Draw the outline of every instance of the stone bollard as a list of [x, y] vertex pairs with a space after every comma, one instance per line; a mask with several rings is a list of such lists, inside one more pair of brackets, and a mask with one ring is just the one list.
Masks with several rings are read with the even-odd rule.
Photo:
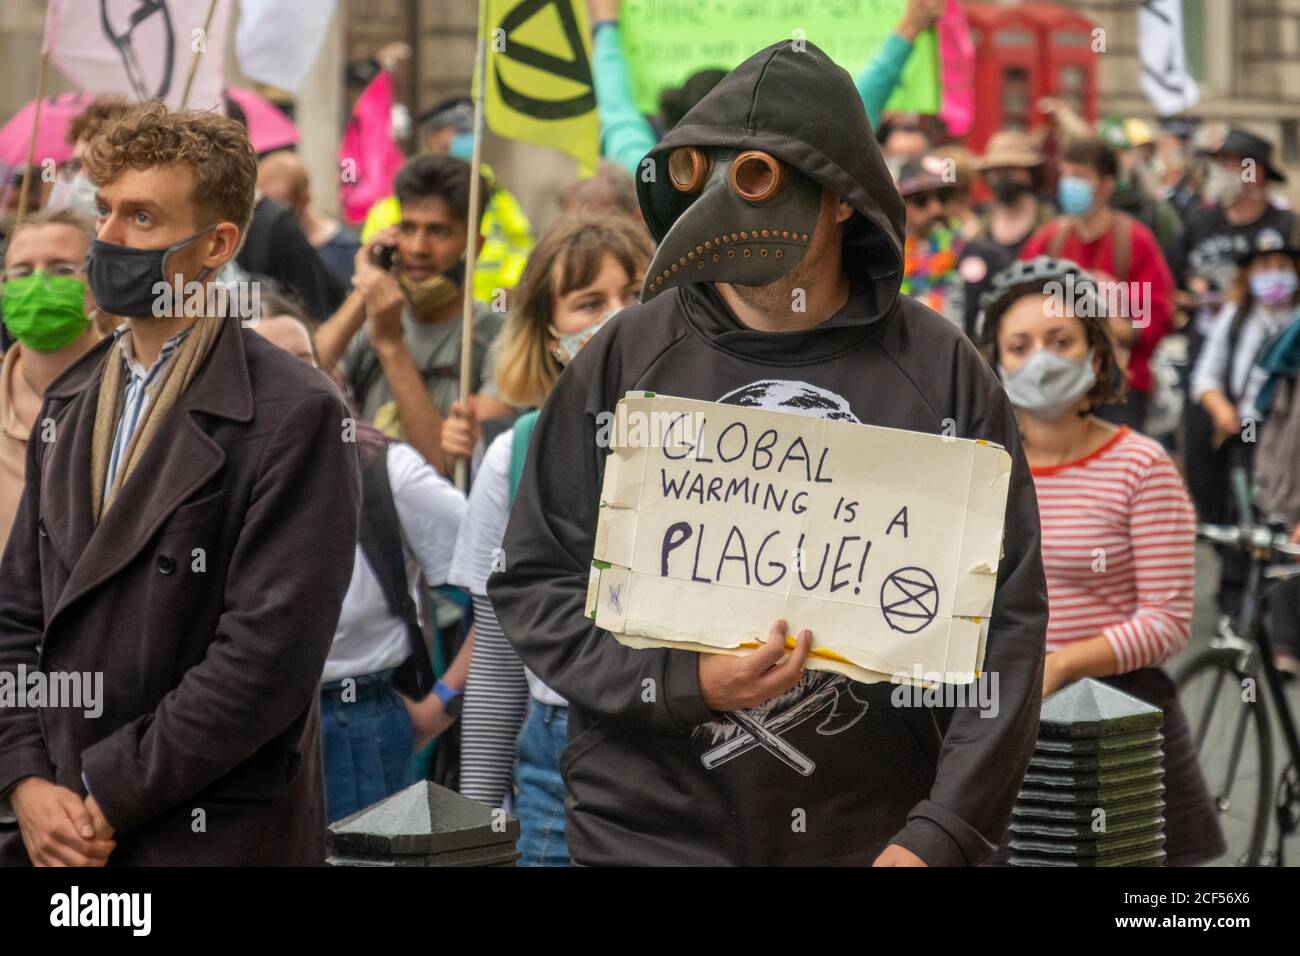
[[1018, 866], [1148, 866], [1164, 864], [1163, 711], [1097, 680], [1084, 678], [1054, 694], [1043, 702], [1038, 739], [1014, 809], [1009, 832], [1010, 864]]
[[520, 831], [518, 821], [499, 809], [494, 809], [428, 781], [421, 781], [396, 793], [329, 826], [327, 833], [327, 864], [337, 866], [513, 866], [520, 856], [515, 847]]

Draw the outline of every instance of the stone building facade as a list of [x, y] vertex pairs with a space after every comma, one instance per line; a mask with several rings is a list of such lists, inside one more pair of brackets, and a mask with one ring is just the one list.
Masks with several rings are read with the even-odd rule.
[[[347, 62], [365, 59], [387, 43], [401, 39], [413, 47], [413, 56], [398, 73], [398, 90], [414, 115], [449, 96], [467, 93], [474, 62], [477, 0], [337, 0], [333, 26], [293, 111], [302, 133], [301, 150], [311, 167], [317, 200], [328, 210], [334, 203], [333, 189], [324, 186], [337, 175], [337, 144], [357, 90], [348, 90], [343, 77]], [[1183, 0], [1188, 59], [1203, 94], [1195, 114], [1207, 121], [1206, 137], [1228, 123], [1249, 128], [1275, 142], [1282, 163], [1293, 173], [1293, 195], [1300, 201], [1300, 0]], [[1101, 112], [1152, 118], [1155, 112], [1141, 90], [1137, 52], [1137, 0], [1059, 0], [1090, 18], [1107, 32], [1107, 48], [1099, 69]], [[577, 174], [574, 162], [560, 151], [504, 140], [489, 133], [485, 140], [485, 158], [517, 195], [537, 227], [544, 227], [557, 214], [559, 191]], [[5, 83], [0, 84], [0, 116], [10, 116], [34, 95], [45, 0], [6, 0], [0, 6], [0, 62], [4, 62]], [[46, 86], [49, 92], [65, 91], [69, 86], [52, 70]], [[232, 51], [227, 55], [227, 73], [233, 82], [242, 82]], [[1003, 5], [1017, 6], [1022, 0], [1001, 0]]]
[[[1202, 138], [1209, 143], [1228, 125], [1244, 127], [1270, 140], [1291, 177], [1290, 190], [1293, 200], [1300, 200], [1300, 0], [1183, 0], [1185, 50], [1202, 98], [1189, 113], [1203, 120]], [[1106, 31], [1107, 45], [1099, 71], [1099, 105], [1101, 114], [1115, 113], [1153, 120], [1156, 114], [1141, 88], [1138, 55], [1137, 0], [1063, 0], [1063, 5], [1076, 9]]]

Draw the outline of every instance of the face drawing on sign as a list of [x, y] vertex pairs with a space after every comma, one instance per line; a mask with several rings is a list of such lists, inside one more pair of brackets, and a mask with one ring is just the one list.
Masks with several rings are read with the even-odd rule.
[[[797, 684], [789, 691], [761, 705], [697, 727], [693, 733], [695, 739], [709, 746], [700, 756], [705, 769], [712, 770], [735, 759], [779, 761], [805, 777], [815, 772], [815, 762], [785, 738], [788, 732], [817, 717], [816, 733], [824, 736], [839, 734], [856, 724], [865, 713], [867, 703], [856, 696], [853, 683], [841, 675], [806, 669]], [[762, 380], [735, 390], [717, 399], [720, 403], [776, 410], [825, 419], [860, 422], [842, 396], [803, 382], [783, 380]]]
[[[167, 0], [100, 0], [101, 25], [104, 34], [118, 51], [126, 75], [138, 100], [166, 99], [170, 89], [175, 49], [175, 32]], [[161, 75], [149, 75], [156, 67], [146, 68], [145, 63], [151, 57], [142, 58], [139, 51], [159, 50], [163, 51]]]

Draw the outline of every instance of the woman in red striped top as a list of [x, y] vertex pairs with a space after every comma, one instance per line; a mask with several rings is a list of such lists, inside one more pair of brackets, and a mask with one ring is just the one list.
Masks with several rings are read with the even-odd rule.
[[1049, 611], [1043, 697], [1082, 677], [1099, 678], [1164, 710], [1167, 862], [1172, 865], [1198, 864], [1225, 852], [1222, 835], [1172, 683], [1158, 665], [1185, 646], [1190, 634], [1194, 585], [1195, 514], [1181, 477], [1163, 447], [1143, 434], [1100, 420], [1091, 410], [1117, 398], [1122, 381], [1097, 286], [1074, 262], [1041, 257], [1014, 265], [995, 278], [987, 297], [981, 334], [984, 352], [1002, 377], [1017, 415], [1038, 498]]

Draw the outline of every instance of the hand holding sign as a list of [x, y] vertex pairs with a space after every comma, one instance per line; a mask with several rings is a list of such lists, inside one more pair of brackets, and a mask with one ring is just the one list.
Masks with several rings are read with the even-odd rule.
[[798, 681], [811, 645], [812, 633], [806, 629], [800, 633], [793, 649], [786, 654], [788, 623], [782, 619], [772, 626], [767, 639], [757, 650], [739, 656], [719, 655], [701, 655], [699, 666], [700, 695], [707, 707], [718, 712], [730, 712], [759, 706], [769, 700], [790, 690]]

